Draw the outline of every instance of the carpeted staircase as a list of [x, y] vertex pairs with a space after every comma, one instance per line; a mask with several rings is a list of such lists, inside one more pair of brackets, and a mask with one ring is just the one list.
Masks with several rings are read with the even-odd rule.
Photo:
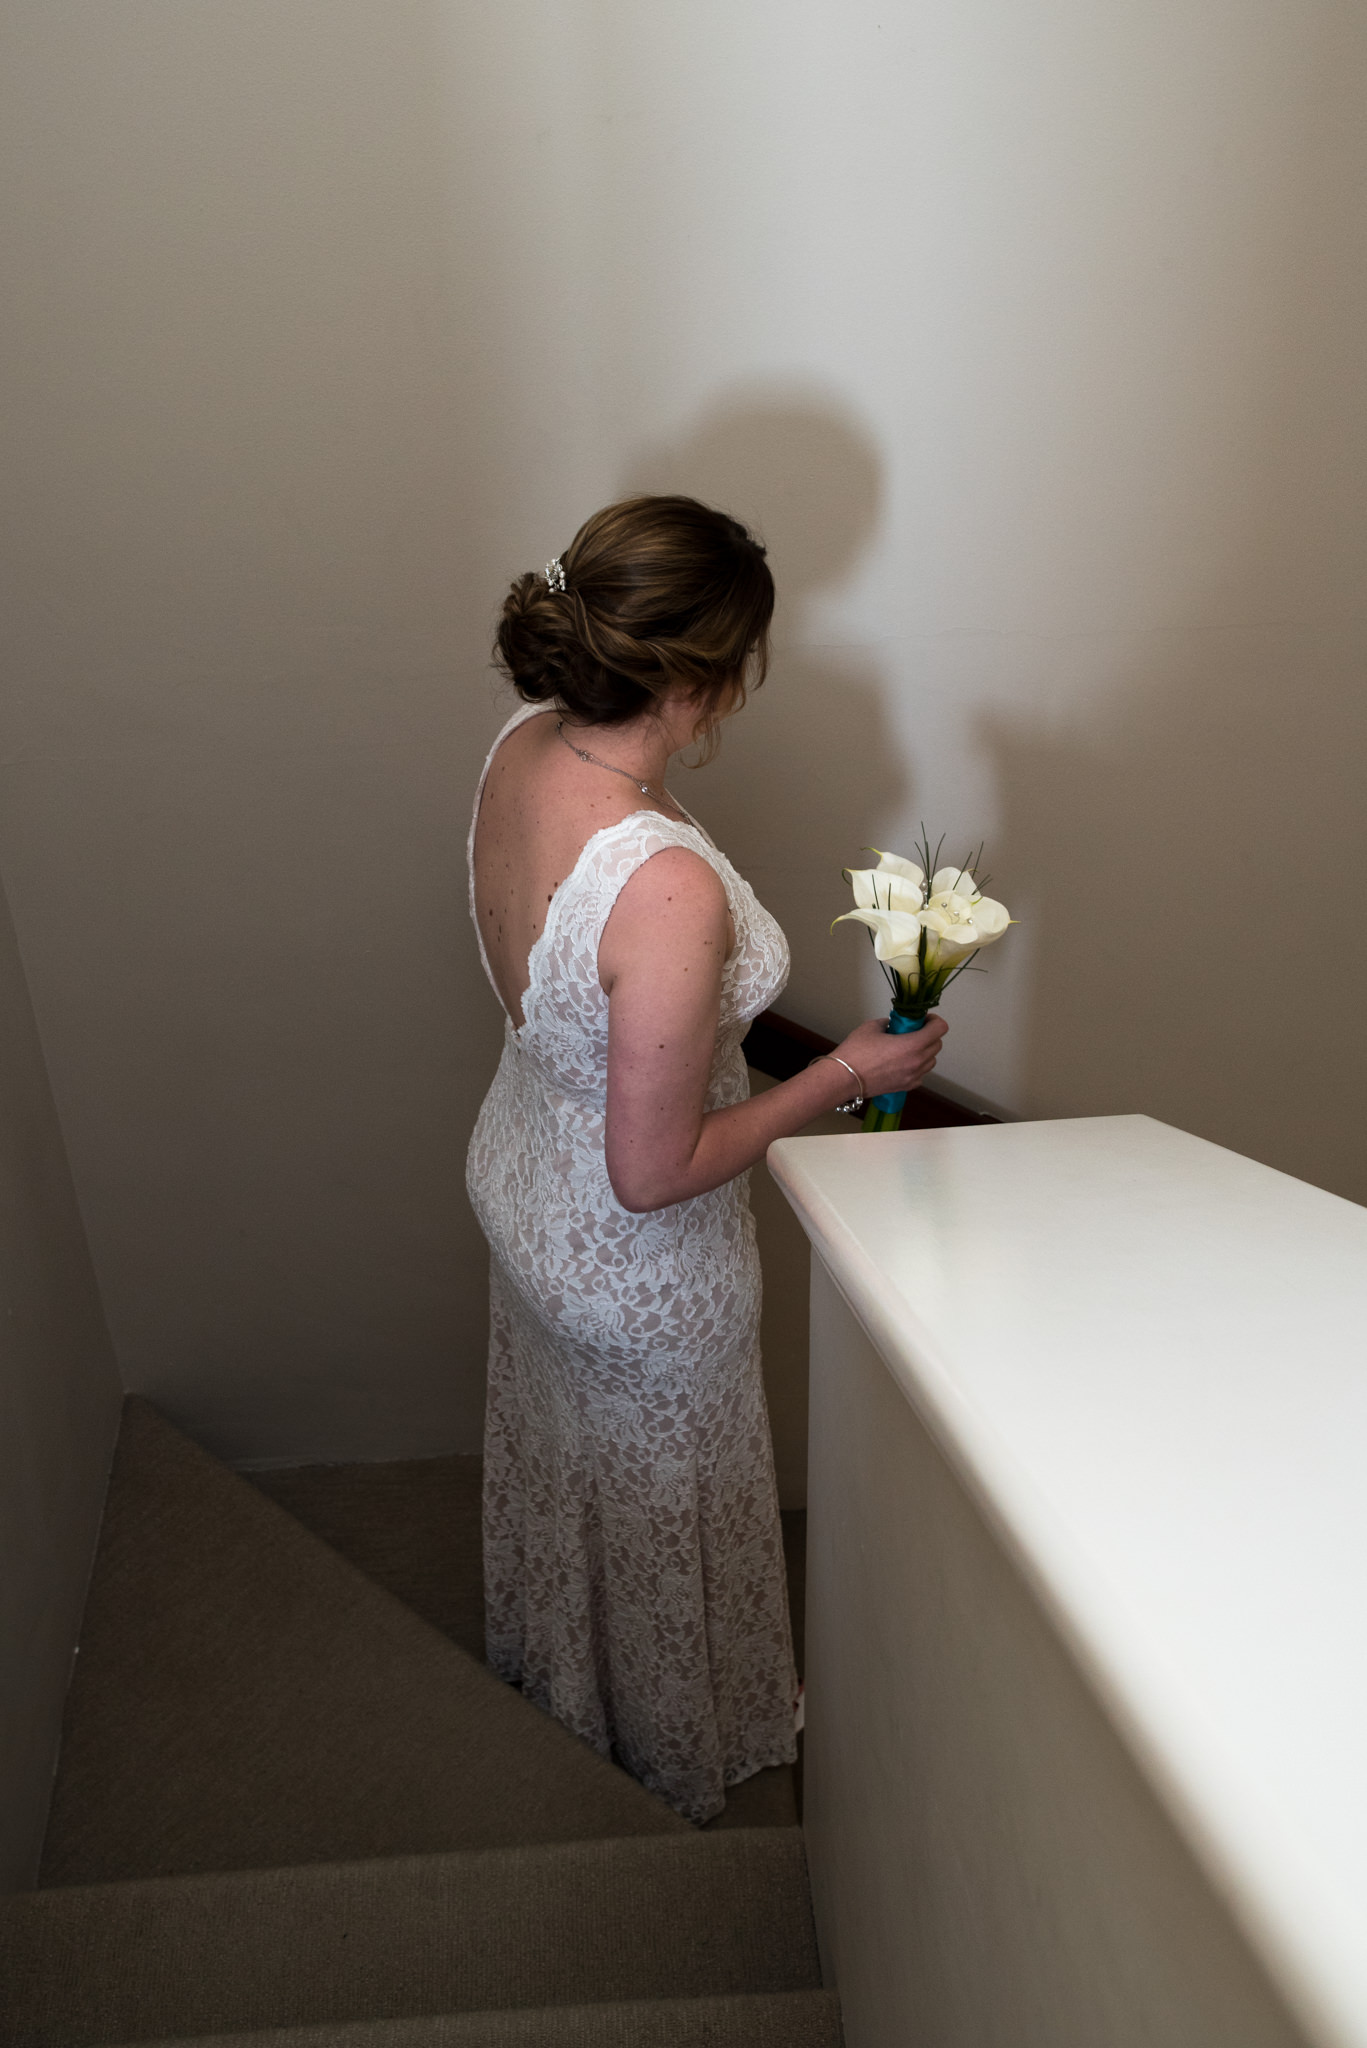
[[[14, 2048], [116, 2048], [146, 2042], [297, 2048], [837, 2048], [835, 2001], [820, 1989], [802, 1845], [786, 1773], [765, 1773], [728, 1803], [727, 1826], [699, 1831], [492, 1676], [470, 1651], [479, 1640], [477, 1522], [471, 1484], [453, 1505], [449, 1464], [369, 1475], [274, 1475], [255, 1485], [214, 1461], [139, 1400], [128, 1402], [71, 1693], [39, 1888], [0, 1899], [0, 2041]], [[267, 1493], [291, 1500], [371, 1568], [362, 1571]], [[359, 1484], [367, 1512], [346, 1513]]]

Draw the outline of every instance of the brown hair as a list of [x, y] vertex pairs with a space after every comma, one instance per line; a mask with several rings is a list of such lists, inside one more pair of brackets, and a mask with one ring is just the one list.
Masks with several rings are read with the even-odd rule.
[[562, 558], [564, 591], [553, 589], [544, 576], [525, 573], [510, 588], [497, 632], [495, 658], [525, 701], [560, 703], [577, 722], [611, 725], [640, 714], [678, 682], [694, 689], [710, 745], [721, 716], [743, 704], [747, 687], [764, 681], [774, 590], [763, 546], [731, 517], [684, 496], [640, 496], [606, 507], [584, 523]]

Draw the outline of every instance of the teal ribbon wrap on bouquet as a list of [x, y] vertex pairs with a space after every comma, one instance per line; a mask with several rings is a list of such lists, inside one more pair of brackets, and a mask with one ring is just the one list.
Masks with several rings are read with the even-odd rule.
[[[867, 1108], [862, 1128], [866, 1131], [897, 1130], [906, 1098], [906, 1091], [898, 1093], [884, 1094], [871, 1098]], [[928, 1013], [911, 1014], [894, 1006], [890, 1013], [887, 1029], [897, 1035], [918, 1031], [927, 1023]]]

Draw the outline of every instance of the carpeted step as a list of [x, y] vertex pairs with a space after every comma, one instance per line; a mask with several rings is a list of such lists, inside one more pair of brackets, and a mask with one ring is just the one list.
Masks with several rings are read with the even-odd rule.
[[[481, 1503], [482, 1460], [477, 1456], [455, 1456], [384, 1464], [316, 1465], [250, 1473], [250, 1482], [353, 1564], [480, 1660], [484, 1653]], [[724, 1811], [705, 1825], [712, 1829], [798, 1824], [793, 1769], [778, 1765], [761, 1771], [728, 1790]], [[795, 1644], [801, 1639], [806, 1514], [783, 1516], [785, 1557], [794, 1598], [793, 1617]]]
[[482, 1458], [476, 1455], [449, 1456], [396, 1462], [303, 1466], [248, 1473], [249, 1481], [349, 1561], [482, 1662], [485, 1654], [482, 1554]]
[[47, 1886], [423, 1852], [692, 1830], [670, 1809], [535, 1708], [165, 1421], [143, 1400], [127, 1403], [68, 1707], [40, 1883]]
[[267, 2029], [636, 2000], [713, 1998], [819, 1989], [820, 1980], [799, 1831], [761, 1829], [717, 1834], [684, 1833], [44, 1890], [0, 1898], [0, 2040], [20, 2048], [81, 2048]]
[[157, 2048], [842, 2048], [839, 2008], [834, 1995], [823, 1990], [699, 1999], [665, 2000], [466, 2014], [194, 2037], [159, 2043]]

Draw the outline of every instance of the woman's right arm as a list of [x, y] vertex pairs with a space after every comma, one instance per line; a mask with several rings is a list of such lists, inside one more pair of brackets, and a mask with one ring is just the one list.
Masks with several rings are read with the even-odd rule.
[[[828, 1058], [744, 1103], [709, 1112], [704, 1109], [719, 1019], [721, 982], [730, 933], [724, 885], [709, 864], [685, 848], [656, 853], [626, 884], [607, 922], [599, 952], [600, 978], [609, 998], [607, 1165], [614, 1191], [624, 1207], [639, 1213], [662, 1208], [718, 1187], [761, 1160], [772, 1141], [799, 1131], [816, 1116], [851, 1100], [858, 1091], [847, 1068]], [[836, 1049], [870, 1095], [915, 1088], [931, 1073], [946, 1026], [935, 1018], [919, 1033], [893, 1036], [880, 1018], [859, 1025]]]

